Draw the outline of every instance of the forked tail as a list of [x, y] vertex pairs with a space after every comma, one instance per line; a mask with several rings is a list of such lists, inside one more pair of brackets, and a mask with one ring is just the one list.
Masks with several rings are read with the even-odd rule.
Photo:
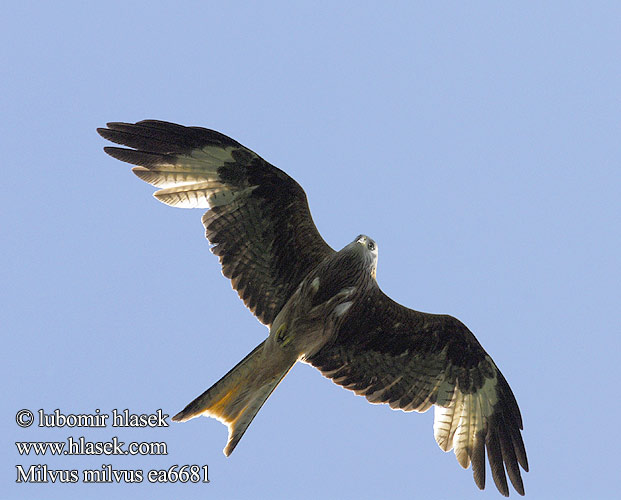
[[262, 357], [264, 342], [262, 342], [249, 354], [209, 389], [190, 403], [180, 412], [171, 419], [174, 421], [183, 422], [200, 415], [210, 416], [219, 420], [228, 427], [229, 437], [227, 444], [223, 451], [226, 456], [230, 455], [257, 413], [270, 395], [294, 364], [296, 360], [277, 367], [266, 366], [270, 361]]

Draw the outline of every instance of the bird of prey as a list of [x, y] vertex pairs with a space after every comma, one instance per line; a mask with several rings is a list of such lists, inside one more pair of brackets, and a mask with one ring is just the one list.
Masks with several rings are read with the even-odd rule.
[[472, 467], [475, 484], [484, 489], [487, 454], [493, 479], [501, 494], [509, 496], [505, 469], [517, 493], [525, 494], [520, 469], [529, 470], [521, 430], [523, 426], [518, 404], [505, 378], [468, 328], [454, 317], [420, 312], [402, 306], [383, 293], [376, 281], [377, 243], [363, 234], [337, 252], [326, 243], [313, 223], [304, 190], [295, 180], [238, 142], [214, 130], [147, 119], [134, 124], [115, 122], [97, 130], [102, 137], [125, 147], [104, 147], [113, 158], [135, 165], [133, 172], [141, 179], [160, 189], [154, 193], [156, 199], [173, 207], [209, 209], [201, 218], [213, 253], [219, 257], [223, 272], [248, 308], [270, 329], [268, 337], [209, 389], [187, 405], [173, 420], [182, 422], [201, 415], [214, 417], [228, 426], [229, 436], [224, 452], [228, 457], [268, 397], [297, 361], [307, 362], [336, 383], [375, 403], [386, 403], [396, 410], [424, 412], [435, 405], [434, 436], [442, 451], [453, 450], [461, 467]]

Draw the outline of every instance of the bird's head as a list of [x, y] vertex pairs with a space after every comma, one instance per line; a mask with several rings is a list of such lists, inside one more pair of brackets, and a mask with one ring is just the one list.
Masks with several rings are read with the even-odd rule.
[[375, 241], [371, 238], [365, 235], [358, 235], [350, 245], [355, 251], [360, 253], [363, 257], [365, 262], [369, 267], [372, 276], [376, 280], [376, 275], [378, 255], [378, 247]]

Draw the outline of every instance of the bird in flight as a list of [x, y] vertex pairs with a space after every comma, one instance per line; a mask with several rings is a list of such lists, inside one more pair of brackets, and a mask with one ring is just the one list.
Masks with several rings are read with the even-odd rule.
[[312, 220], [304, 190], [294, 179], [233, 139], [213, 130], [147, 119], [133, 124], [115, 122], [97, 130], [103, 138], [126, 147], [104, 147], [105, 152], [116, 159], [135, 165], [132, 170], [140, 179], [160, 189], [154, 193], [156, 199], [173, 207], [209, 209], [201, 218], [213, 253], [220, 258], [223, 272], [246, 305], [269, 330], [268, 337], [209, 389], [188, 404], [173, 420], [182, 422], [201, 415], [214, 417], [228, 426], [229, 438], [223, 453], [230, 455], [261, 407], [296, 361], [308, 363], [339, 385], [367, 398], [370, 403], [384, 403], [396, 410], [424, 412], [435, 405], [434, 436], [442, 451], [453, 450], [460, 465], [467, 469], [471, 464], [475, 483], [481, 489], [485, 488], [486, 452], [494, 482], [502, 495], [510, 495], [505, 470], [518, 494], [525, 494], [520, 469], [529, 470], [521, 431], [524, 427], [516, 399], [500, 370], [467, 327], [453, 316], [424, 313], [402, 306], [383, 293], [376, 281], [378, 250], [375, 240], [361, 234], [338, 252], [325, 243]]

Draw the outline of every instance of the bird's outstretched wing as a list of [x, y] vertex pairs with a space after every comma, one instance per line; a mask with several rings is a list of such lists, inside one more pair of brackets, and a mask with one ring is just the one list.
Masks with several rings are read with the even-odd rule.
[[453, 449], [460, 465], [465, 468], [472, 464], [474, 480], [481, 490], [485, 485], [485, 449], [487, 453], [495, 485], [504, 496], [509, 494], [505, 472], [505, 468], [516, 491], [523, 496], [524, 492], [519, 466], [528, 471], [527, 457], [521, 434], [522, 420], [516, 400], [505, 378], [471, 332], [458, 320], [450, 316], [423, 313], [406, 308], [393, 301], [376, 286], [371, 288], [365, 297], [352, 306], [332, 341], [306, 360], [334, 382], [365, 397], [372, 403], [386, 403], [395, 409], [423, 412], [435, 404], [434, 432], [436, 441], [445, 452]]
[[135, 165], [133, 172], [143, 180], [161, 189], [154, 194], [157, 199], [169, 205], [186, 208], [211, 208], [202, 218], [207, 238], [213, 244], [212, 251], [220, 258], [223, 274], [231, 280], [240, 297], [262, 323], [270, 324], [303, 278], [325, 257], [334, 252], [324, 241], [314, 225], [304, 191], [295, 180], [234, 140], [216, 131], [198, 127], [190, 127], [154, 120], [145, 120], [135, 124], [121, 123], [108, 123], [106, 128], [98, 129], [99, 134], [106, 139], [130, 148], [106, 147], [105, 151], [114, 158]]

